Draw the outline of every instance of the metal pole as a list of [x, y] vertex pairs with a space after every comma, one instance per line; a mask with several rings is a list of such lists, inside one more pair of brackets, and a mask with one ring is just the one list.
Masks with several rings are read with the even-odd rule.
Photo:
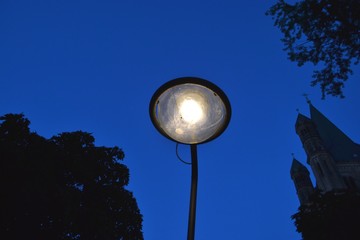
[[194, 145], [190, 145], [191, 147], [192, 172], [191, 177], [191, 184], [190, 205], [189, 211], [188, 232], [188, 240], [194, 240], [195, 231], [195, 227], [196, 207], [197, 190], [198, 174], [198, 167], [197, 150], [197, 146], [195, 143]]

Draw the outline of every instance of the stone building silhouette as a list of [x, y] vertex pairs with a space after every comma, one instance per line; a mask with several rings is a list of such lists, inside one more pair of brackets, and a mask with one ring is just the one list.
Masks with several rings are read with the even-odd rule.
[[352, 189], [360, 190], [360, 145], [354, 142], [338, 128], [309, 102], [310, 111], [310, 118], [300, 113], [298, 115], [295, 126], [296, 132], [299, 136], [307, 156], [307, 163], [310, 167], [316, 181], [315, 187], [311, 182], [310, 173], [306, 167], [299, 161], [293, 158], [290, 174], [295, 186], [301, 206], [309, 203], [309, 198], [314, 191], [317, 190], [322, 193], [333, 191], [342, 191]]

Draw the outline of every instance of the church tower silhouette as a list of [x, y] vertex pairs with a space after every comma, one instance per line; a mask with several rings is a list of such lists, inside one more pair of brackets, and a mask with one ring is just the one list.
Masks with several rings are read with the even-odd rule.
[[310, 119], [299, 112], [295, 126], [296, 132], [299, 136], [307, 156], [307, 164], [309, 164], [316, 181], [315, 187], [312, 185], [309, 172], [306, 167], [294, 158], [292, 164], [290, 172], [291, 177], [294, 182], [300, 203], [302, 205], [309, 203], [309, 198], [315, 189], [322, 193], [333, 191], [345, 191], [351, 189], [360, 189], [360, 145], [355, 143], [339, 129], [308, 101], [310, 109]]

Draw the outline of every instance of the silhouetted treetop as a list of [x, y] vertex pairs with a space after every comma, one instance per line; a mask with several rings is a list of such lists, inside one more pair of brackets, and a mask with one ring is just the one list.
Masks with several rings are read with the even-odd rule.
[[353, 72], [351, 68], [353, 64], [358, 64], [360, 59], [360, 0], [302, 0], [290, 5], [283, 0], [279, 0], [266, 12], [275, 19], [274, 25], [278, 27], [283, 34], [282, 40], [285, 46], [284, 50], [287, 51], [290, 60], [296, 62], [301, 66], [308, 62], [319, 65], [319, 69], [315, 70], [313, 74], [312, 86], [319, 84], [324, 98], [326, 95], [330, 95], [343, 97], [342, 87], [344, 87], [344, 83]]
[[2, 190], [0, 239], [79, 239], [90, 240], [94, 239], [109, 240], [142, 240], [142, 218], [134, 196], [125, 187], [129, 182], [129, 170], [122, 162], [125, 153], [118, 147], [98, 147], [94, 145], [95, 138], [90, 134], [82, 131], [62, 133], [49, 139], [40, 136], [29, 129], [30, 121], [21, 114], [6, 114], [0, 118], [0, 186]]

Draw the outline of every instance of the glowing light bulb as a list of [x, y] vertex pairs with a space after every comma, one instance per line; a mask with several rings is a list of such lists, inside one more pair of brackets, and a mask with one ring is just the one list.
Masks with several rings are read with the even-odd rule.
[[197, 122], [203, 118], [203, 111], [199, 103], [196, 101], [192, 99], [186, 99], [181, 103], [179, 111], [181, 116], [183, 120], [189, 123], [193, 124]]

